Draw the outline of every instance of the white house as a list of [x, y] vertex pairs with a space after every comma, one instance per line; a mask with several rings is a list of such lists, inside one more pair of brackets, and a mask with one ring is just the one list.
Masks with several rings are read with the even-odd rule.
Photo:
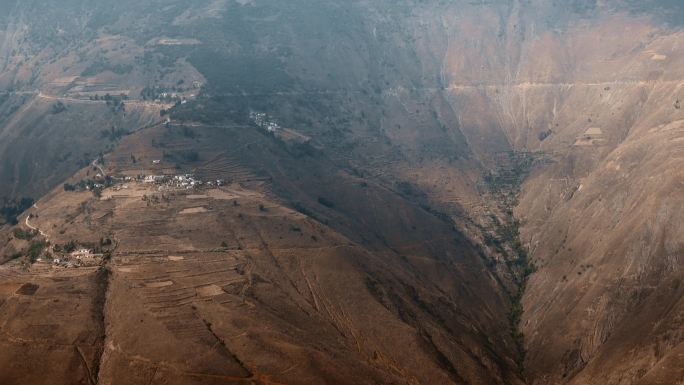
[[75, 251], [71, 253], [71, 256], [76, 258], [80, 260], [80, 259], [85, 258], [92, 257], [92, 253], [91, 250], [83, 248]]

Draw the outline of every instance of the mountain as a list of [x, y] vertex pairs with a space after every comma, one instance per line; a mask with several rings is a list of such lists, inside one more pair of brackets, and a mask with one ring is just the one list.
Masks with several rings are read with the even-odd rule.
[[453, 1], [273, 1], [269, 0], [119, 1], [44, 0], [0, 3], [0, 197], [4, 198], [5, 226], [0, 229], [0, 383], [7, 384], [593, 384], [674, 384], [684, 381], [683, 201], [684, 147], [682, 5], [674, 1]]

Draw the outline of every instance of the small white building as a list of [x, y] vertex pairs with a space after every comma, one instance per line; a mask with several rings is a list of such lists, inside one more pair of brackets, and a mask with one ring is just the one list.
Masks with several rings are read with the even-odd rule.
[[93, 256], [92, 251], [88, 249], [83, 248], [75, 251], [71, 253], [71, 256], [76, 258], [77, 259], [89, 258]]

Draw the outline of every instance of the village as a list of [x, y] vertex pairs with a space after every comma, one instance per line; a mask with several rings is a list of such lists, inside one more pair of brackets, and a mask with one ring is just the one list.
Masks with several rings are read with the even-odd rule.
[[308, 143], [311, 141], [311, 137], [302, 134], [292, 129], [286, 128], [266, 114], [267, 113], [251, 111], [250, 114], [250, 119], [253, 124], [260, 129], [286, 142]]
[[[84, 179], [75, 184], [66, 183], [64, 186], [64, 191], [91, 191], [98, 196], [102, 193], [104, 189], [110, 188], [114, 191], [130, 190], [132, 184], [140, 184], [156, 186], [158, 191], [171, 190], [191, 190], [195, 189], [219, 187], [224, 186], [226, 182], [222, 179], [208, 180], [201, 180], [191, 173], [173, 174], [139, 174], [135, 176], [106, 176], [101, 173], [97, 173], [93, 179]], [[152, 164], [157, 165], [162, 162], [159, 160], [154, 160]]]
[[279, 124], [275, 121], [270, 119], [266, 113], [252, 111], [250, 114], [250, 119], [255, 125], [264, 130], [270, 133], [274, 133], [278, 132], [281, 128]]
[[[39, 257], [35, 262], [50, 262], [55, 266], [66, 268], [72, 268], [96, 266], [100, 264], [105, 254], [101, 253], [96, 253], [91, 249], [85, 248], [81, 248], [69, 253], [67, 252], [63, 252], [53, 257], [51, 261], [46, 261]], [[54, 248], [58, 250], [57, 246]]]
[[[118, 180], [123, 182], [123, 184], [113, 186], [114, 191], [130, 188], [126, 183], [134, 182], [154, 185], [158, 186], [158, 190], [161, 191], [167, 189], [182, 189], [189, 190], [198, 189], [204, 187], [212, 188], [213, 187], [221, 187], [226, 183], [222, 179], [203, 181], [195, 177], [194, 174], [186, 173], [187, 174], [169, 175], [139, 175], [135, 178], [131, 177], [125, 177], [117, 178]], [[155, 164], [159, 164], [160, 161], [155, 160]]]
[[[162, 192], [175, 191], [193, 193], [201, 190], [222, 187], [227, 183], [223, 179], [210, 180], [202, 180], [191, 173], [138, 175], [134, 176], [119, 175], [115, 176], [105, 175], [102, 169], [91, 179], [83, 180], [74, 185], [65, 185], [66, 191], [91, 191], [98, 199], [107, 200], [119, 197], [137, 196], [151, 190]], [[83, 245], [73, 242], [63, 245], [53, 245], [48, 253], [44, 253], [36, 262], [50, 264], [56, 267], [65, 268], [73, 268], [99, 266], [108, 256], [113, 241], [105, 239], [96, 245]], [[161, 160], [153, 160], [153, 165], [161, 164]], [[144, 200], [146, 195], [140, 195]]]

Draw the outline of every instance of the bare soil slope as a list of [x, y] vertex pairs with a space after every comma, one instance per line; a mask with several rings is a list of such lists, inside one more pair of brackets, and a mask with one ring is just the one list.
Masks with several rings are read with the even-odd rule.
[[[169, 2], [151, 0], [99, 3], [86, 13], [78, 0], [40, 9], [31, 3], [7, 5], [0, 17], [0, 83], [8, 88], [0, 106], [0, 196], [46, 195], [21, 217], [18, 227], [1, 229], [0, 308], [8, 311], [0, 324], [0, 383], [65, 383], [460, 384], [676, 384], [684, 381], [682, 260], [684, 78], [680, 3], [668, 1], [634, 1], [390, 2], [225, 1]], [[139, 180], [137, 175], [187, 175], [215, 184], [195, 189]], [[125, 112], [89, 98], [103, 91], [130, 95]], [[75, 246], [100, 250], [91, 260], [49, 263]], [[97, 191], [66, 191], [57, 184], [108, 183], [106, 176], [125, 178]], [[154, 124], [170, 100], [160, 94], [179, 93], [188, 101], [172, 108], [167, 125]], [[43, 351], [69, 366], [51, 366], [51, 373], [36, 371]], [[50, 12], [82, 15], [82, 23], [51, 23]], [[114, 127], [138, 132], [111, 140], [101, 135]], [[278, 127], [272, 135], [253, 116], [264, 116]], [[44, 253], [42, 241], [50, 241], [50, 256]]]

